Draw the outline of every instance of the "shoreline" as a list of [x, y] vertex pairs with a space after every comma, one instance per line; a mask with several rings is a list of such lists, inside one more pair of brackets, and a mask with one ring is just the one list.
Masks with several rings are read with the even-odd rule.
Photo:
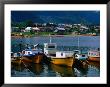
[[79, 36], [101, 36], [99, 35], [41, 35], [29, 36], [31, 35], [27, 36], [29, 35], [24, 36], [19, 35], [15, 36], [10, 36], [13, 38], [17, 37], [15, 38], [20, 38], [33, 37], [51, 37], [49, 36], [54, 37], [71, 37], [74, 36], [72, 37]]

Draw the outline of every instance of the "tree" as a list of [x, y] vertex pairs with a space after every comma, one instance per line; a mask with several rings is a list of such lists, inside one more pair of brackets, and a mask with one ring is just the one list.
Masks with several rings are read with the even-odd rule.
[[30, 30], [31, 35], [32, 34], [34, 34], [36, 33], [32, 30]]
[[26, 23], [26, 27], [33, 27], [34, 25], [33, 21], [31, 20], [26, 20], [25, 23]]

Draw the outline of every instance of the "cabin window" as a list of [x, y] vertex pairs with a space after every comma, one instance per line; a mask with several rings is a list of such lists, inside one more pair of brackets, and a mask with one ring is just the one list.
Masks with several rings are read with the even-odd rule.
[[48, 48], [55, 48], [55, 46], [48, 46]]
[[18, 53], [18, 56], [20, 56], [20, 53]]
[[94, 55], [92, 52], [91, 55]]
[[63, 53], [61, 53], [61, 56], [63, 56]]
[[30, 54], [30, 52], [27, 53]]
[[50, 54], [50, 56], [56, 56], [56, 54]]
[[11, 57], [12, 56], [15, 54], [11, 53]]
[[79, 52], [80, 51], [76, 51], [74, 52], [78, 54]]
[[25, 51], [23, 51], [23, 54], [25, 54]]
[[85, 55], [82, 55], [82, 57], [85, 57]]

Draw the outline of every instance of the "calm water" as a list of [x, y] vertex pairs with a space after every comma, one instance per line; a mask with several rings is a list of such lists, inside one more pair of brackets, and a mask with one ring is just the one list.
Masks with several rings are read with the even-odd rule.
[[[95, 62], [89, 62], [89, 64], [85, 66], [80, 67], [76, 65], [75, 65], [71, 68], [57, 65], [51, 64], [44, 64], [46, 63], [40, 64], [30, 64], [14, 65], [12, 63], [11, 70], [11, 76], [14, 77], [86, 77], [84, 76], [91, 77], [99, 77], [100, 75], [100, 64]], [[23, 38], [12, 38], [11, 49], [12, 47], [11, 51], [13, 52], [17, 52], [21, 50], [20, 49], [19, 44], [22, 43], [22, 49], [24, 49], [26, 45], [27, 44], [31, 45], [38, 44], [38, 42], [43, 49], [43, 43], [48, 43], [49, 41], [49, 37], [45, 37], [41, 36], [43, 37], [39, 37]], [[78, 37], [52, 37], [52, 41], [53, 43], [57, 43], [59, 51], [60, 50], [73, 50], [78, 49]], [[95, 49], [100, 48], [100, 37], [98, 36], [80, 36], [79, 39], [79, 46], [80, 50], [81, 50], [85, 52], [86, 52], [90, 49]]]

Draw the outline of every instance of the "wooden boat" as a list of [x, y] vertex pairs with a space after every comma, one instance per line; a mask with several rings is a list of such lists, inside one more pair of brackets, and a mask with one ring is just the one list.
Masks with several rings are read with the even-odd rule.
[[11, 59], [19, 59], [21, 57], [22, 53], [21, 52], [15, 53], [11, 52]]
[[21, 52], [15, 53], [11, 52], [11, 63], [20, 65], [22, 63], [21, 58]]
[[57, 53], [56, 51], [56, 56], [51, 56], [51, 63], [59, 65], [62, 65], [72, 67], [74, 62], [73, 53], [73, 51], [58, 51]]
[[22, 64], [22, 60], [20, 59], [12, 59], [11, 62], [13, 64], [19, 65]]
[[41, 63], [42, 60], [44, 55], [42, 49], [34, 47], [33, 49], [29, 48], [22, 51], [22, 61], [25, 62], [39, 63]]
[[57, 44], [55, 43], [51, 43], [51, 36], [50, 39], [50, 43], [44, 43], [44, 53], [47, 57], [49, 61], [50, 60], [51, 63], [59, 65], [64, 65], [72, 67], [74, 59], [73, 58], [73, 52], [71, 51], [72, 52], [66, 51], [58, 51], [57, 48]]
[[92, 61], [96, 61], [99, 62], [100, 60], [100, 52], [96, 50], [92, 51], [89, 51], [88, 54], [88, 60]]

